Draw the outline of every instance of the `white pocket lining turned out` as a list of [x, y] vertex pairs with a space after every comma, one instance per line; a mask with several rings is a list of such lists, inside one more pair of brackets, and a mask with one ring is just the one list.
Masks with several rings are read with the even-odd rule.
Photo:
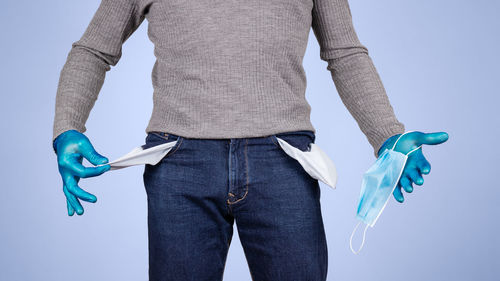
[[329, 186], [334, 189], [336, 188], [337, 178], [337, 171], [334, 163], [329, 157], [319, 146], [314, 143], [310, 143], [310, 149], [307, 151], [303, 151], [293, 146], [284, 140], [280, 138], [276, 137], [280, 146], [284, 151], [287, 154], [298, 161], [307, 173], [312, 177], [316, 179], [321, 181]]

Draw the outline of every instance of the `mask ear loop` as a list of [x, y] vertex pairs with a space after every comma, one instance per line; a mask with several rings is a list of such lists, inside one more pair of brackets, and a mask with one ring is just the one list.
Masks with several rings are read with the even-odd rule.
[[408, 155], [418, 149], [422, 147], [422, 145], [420, 145], [420, 146], [412, 150], [408, 153], [405, 155]]
[[400, 138], [404, 135], [411, 132], [415, 132], [415, 130], [411, 131], [408, 131], [400, 135], [397, 139], [392, 148], [393, 151], [395, 147]]
[[[415, 132], [415, 130], [411, 131], [408, 131], [402, 134], [398, 137], [391, 150], [394, 150], [395, 147], [400, 138], [404, 135], [411, 132]], [[405, 155], [408, 155], [414, 151], [422, 147], [422, 145], [420, 145], [420, 146], [412, 150]]]
[[362, 242], [358, 251], [354, 251], [352, 244], [352, 240], [355, 233], [361, 222], [362, 221], [359, 221], [355, 228], [354, 228], [350, 237], [350, 247], [351, 251], [355, 254], [358, 254], [362, 249], [364, 245], [365, 241], [366, 232], [368, 228], [369, 225], [367, 224], [363, 233], [363, 237]]

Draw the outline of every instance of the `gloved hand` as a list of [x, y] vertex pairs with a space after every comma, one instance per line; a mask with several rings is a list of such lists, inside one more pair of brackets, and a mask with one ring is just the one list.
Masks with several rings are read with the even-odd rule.
[[106, 165], [98, 167], [85, 167], [82, 165], [83, 157], [93, 164], [96, 165], [108, 163], [109, 160], [96, 152], [89, 140], [85, 135], [75, 130], [69, 130], [62, 133], [54, 140], [53, 147], [57, 155], [59, 171], [62, 177], [63, 183], [63, 191], [67, 200], [67, 205], [68, 215], [71, 216], [76, 212], [79, 216], [83, 214], [84, 210], [79, 200], [80, 199], [94, 204], [97, 200], [96, 196], [85, 191], [78, 186], [80, 178], [94, 177], [102, 174], [110, 169], [110, 165]]
[[[397, 186], [393, 193], [394, 198], [401, 203], [404, 201], [402, 190], [403, 188], [407, 193], [411, 193], [413, 190], [412, 182], [418, 185], [423, 185], [424, 180], [423, 179], [422, 174], [429, 174], [431, 167], [429, 162], [425, 158], [422, 153], [422, 148], [420, 148], [409, 154], [408, 158]], [[448, 140], [448, 135], [446, 132], [426, 133], [416, 131], [414, 132], [410, 132], [401, 137], [394, 150], [405, 154], [418, 147], [423, 144], [433, 145], [440, 144]], [[382, 145], [377, 154], [380, 155], [386, 148], [391, 149], [397, 139], [402, 134], [397, 134], [387, 139]]]

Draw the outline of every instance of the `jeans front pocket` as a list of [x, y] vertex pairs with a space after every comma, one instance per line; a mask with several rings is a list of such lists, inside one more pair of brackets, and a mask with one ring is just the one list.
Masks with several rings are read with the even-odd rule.
[[283, 139], [291, 145], [304, 152], [310, 150], [310, 144], [315, 142], [315, 134], [311, 131], [304, 130], [300, 131], [285, 132], [276, 134], [269, 136], [271, 141], [277, 148], [281, 149], [280, 145], [277, 138]]
[[164, 157], [168, 157], [177, 152], [182, 145], [185, 139], [181, 136], [169, 133], [153, 131], [154, 132], [149, 132], [146, 138], [145, 143], [142, 147], [145, 149], [153, 147], [162, 144], [175, 141], [176, 143]]
[[321, 181], [333, 188], [335, 188], [337, 180], [337, 173], [335, 165], [329, 157], [319, 146], [314, 143], [315, 137], [314, 133], [310, 131], [296, 131], [298, 132], [293, 132], [278, 134], [270, 136], [271, 141], [285, 154], [299, 162], [303, 168], [311, 177]]

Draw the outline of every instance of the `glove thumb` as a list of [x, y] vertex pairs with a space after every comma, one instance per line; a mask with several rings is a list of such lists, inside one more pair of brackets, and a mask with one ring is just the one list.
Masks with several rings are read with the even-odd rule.
[[427, 133], [422, 136], [420, 140], [420, 144], [435, 145], [440, 144], [448, 140], [449, 137], [447, 133], [445, 132], [435, 132], [433, 133]]
[[88, 161], [94, 165], [98, 165], [105, 164], [109, 162], [108, 158], [103, 156], [97, 152], [95, 150], [92, 146], [90, 149], [85, 150], [82, 154]]

